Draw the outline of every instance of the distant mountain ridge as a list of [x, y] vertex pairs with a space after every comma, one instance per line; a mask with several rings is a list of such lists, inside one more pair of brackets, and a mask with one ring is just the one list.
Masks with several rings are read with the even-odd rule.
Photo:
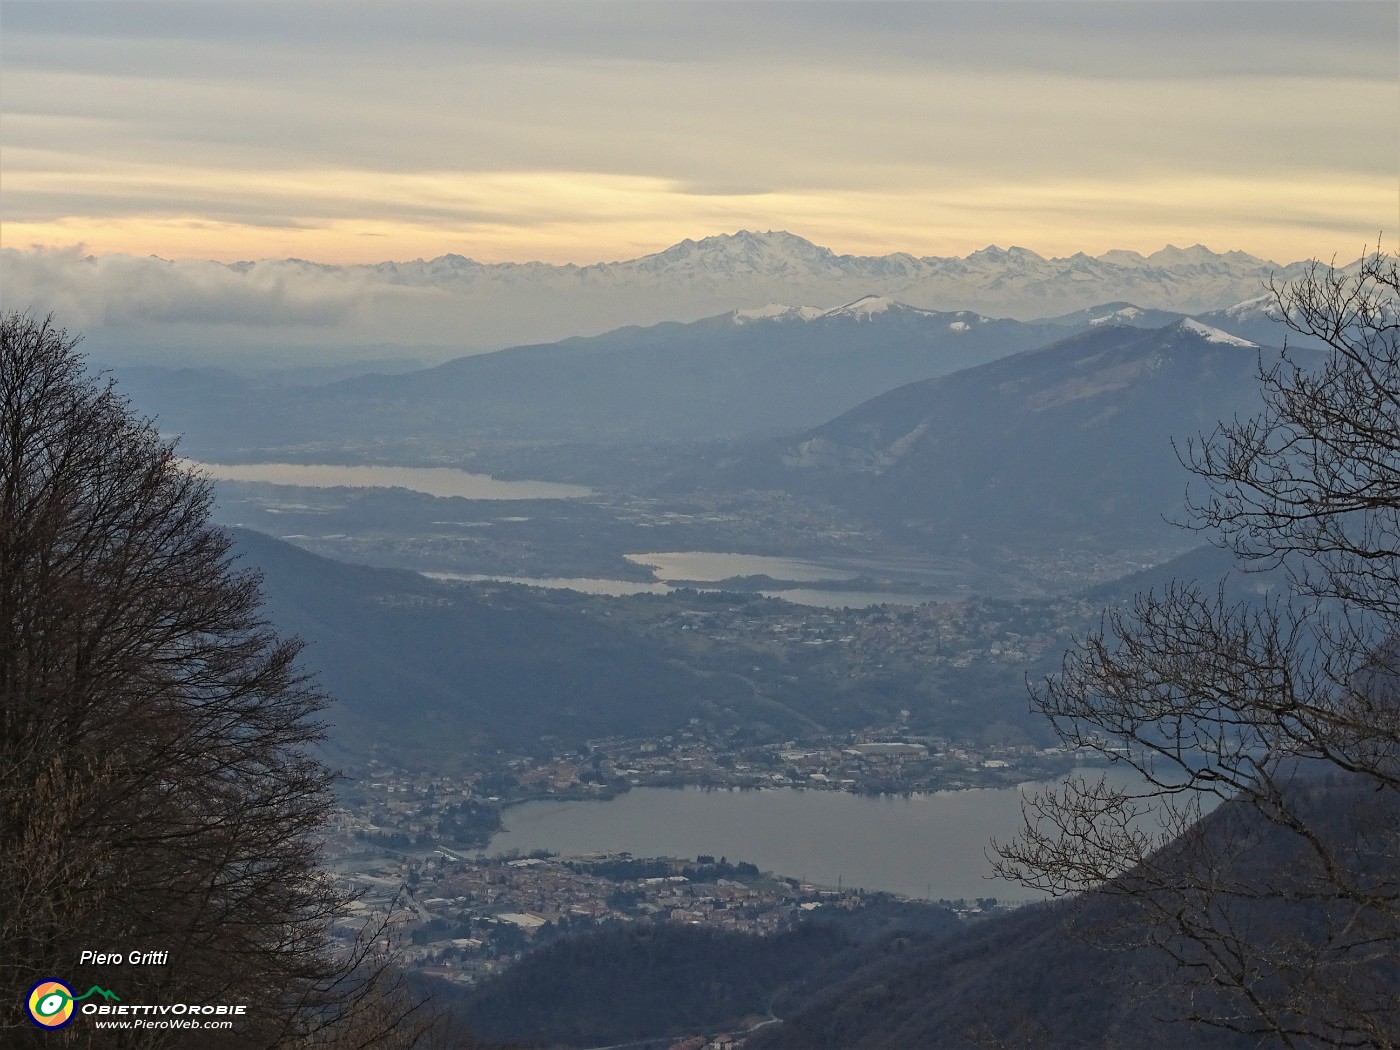
[[[1103, 272], [1150, 272], [1168, 270], [1199, 276], [1249, 273], [1289, 268], [1241, 251], [1215, 252], [1200, 243], [1185, 249], [1170, 245], [1146, 256], [1132, 250], [1116, 249], [1095, 257], [1079, 252], [1067, 257], [1046, 257], [1024, 247], [1002, 248], [993, 244], [963, 257], [915, 256], [905, 251], [876, 256], [840, 254], [787, 231], [741, 231], [731, 234], [717, 234], [697, 240], [686, 239], [656, 253], [628, 260], [588, 264], [510, 263], [481, 263], [454, 253], [426, 260], [369, 264], [369, 268], [404, 279], [426, 282], [449, 280], [471, 273], [539, 273], [574, 274], [589, 278], [635, 273], [693, 275], [709, 271], [757, 275], [788, 275], [880, 278], [922, 277], [937, 273], [976, 275], [1034, 274], [1039, 276], [1096, 267]], [[231, 263], [236, 268], [253, 268], [263, 263]], [[286, 263], [315, 265], [292, 259]]]
[[272, 360], [322, 364], [399, 354], [429, 360], [667, 321], [688, 321], [772, 304], [849, 304], [868, 294], [942, 312], [964, 310], [1025, 321], [1061, 315], [1110, 301], [1194, 315], [1258, 297], [1272, 278], [1284, 282], [1305, 273], [1308, 263], [1279, 264], [1238, 251], [1217, 253], [1201, 245], [1164, 248], [1147, 255], [1124, 249], [1050, 259], [1023, 247], [988, 247], [963, 257], [917, 256], [906, 251], [877, 256], [840, 254], [787, 231], [742, 231], [678, 243], [640, 258], [589, 264], [483, 263], [461, 255], [338, 266], [294, 258], [231, 263], [0, 249], [0, 277], [10, 301], [57, 313], [70, 326], [87, 332], [89, 349], [133, 360], [197, 360], [201, 364]]
[[[884, 295], [866, 294], [832, 308], [771, 302], [694, 321], [625, 327], [607, 333], [460, 357], [429, 368], [391, 374], [368, 374], [294, 390], [215, 373], [128, 370], [122, 375], [142, 410], [153, 412], [206, 454], [337, 440], [406, 440], [425, 433], [452, 442], [486, 439], [602, 442], [715, 440], [810, 428], [904, 383], [937, 377], [1050, 343], [1085, 329], [1122, 327], [1146, 329], [1187, 322], [1187, 315], [1116, 300], [1036, 323], [989, 317], [971, 310], [939, 311], [917, 307]], [[1219, 330], [1216, 336], [1273, 346], [1290, 334], [1258, 297], [1188, 322]]]
[[1077, 328], [1097, 326], [1104, 324], [1116, 324], [1144, 328], [1158, 328], [1175, 322], [1185, 316], [1181, 312], [1156, 309], [1145, 309], [1130, 302], [1119, 301], [1099, 304], [1056, 317], [1043, 319], [1048, 322]]
[[[458, 288], [496, 286], [517, 291], [527, 280], [556, 291], [587, 292], [607, 287], [672, 285], [710, 293], [751, 289], [750, 296], [773, 289], [809, 293], [809, 301], [851, 299], [870, 294], [897, 299], [919, 307], [943, 310], [963, 309], [1027, 319], [1036, 316], [1036, 304], [1071, 304], [1075, 310], [1109, 299], [1123, 299], [1144, 306], [1190, 313], [1220, 308], [1258, 295], [1270, 275], [1291, 276], [1306, 263], [1282, 265], [1237, 250], [1217, 254], [1199, 243], [1185, 249], [1170, 245], [1147, 256], [1120, 248], [1095, 257], [1081, 252], [1064, 258], [1047, 258], [1027, 248], [990, 246], [963, 257], [916, 256], [903, 251], [875, 257], [840, 254], [787, 231], [741, 231], [677, 243], [657, 253], [630, 260], [589, 264], [483, 263], [461, 256], [324, 269], [351, 272], [369, 270], [393, 283]], [[297, 260], [234, 264], [238, 268], [314, 265]]]
[[392, 375], [366, 375], [322, 386], [261, 392], [255, 397], [231, 397], [227, 380], [210, 375], [201, 393], [197, 375], [137, 375], [128, 385], [143, 410], [158, 412], [165, 427], [186, 433], [195, 446], [245, 447], [250, 440], [286, 444], [313, 441], [382, 439], [404, 440], [430, 432], [438, 440], [498, 439], [597, 441], [706, 440], [801, 429], [818, 424], [870, 397], [913, 380], [949, 373], [1063, 337], [1071, 328], [987, 317], [967, 311], [948, 313], [913, 308], [885, 298], [867, 296], [833, 309], [772, 307], [723, 314], [696, 322], [625, 328], [602, 335], [460, 357], [429, 369]]

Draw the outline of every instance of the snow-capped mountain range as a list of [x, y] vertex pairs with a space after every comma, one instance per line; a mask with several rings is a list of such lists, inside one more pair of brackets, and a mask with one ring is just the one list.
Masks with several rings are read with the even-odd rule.
[[[964, 257], [919, 257], [901, 252], [880, 256], [841, 255], [786, 231], [741, 232], [682, 242], [642, 258], [592, 264], [482, 263], [455, 253], [428, 260], [338, 266], [293, 259], [230, 263], [118, 255], [90, 256], [75, 250], [0, 250], [0, 279], [10, 304], [56, 314], [68, 327], [85, 332], [89, 350], [147, 353], [149, 358], [274, 355], [328, 358], [407, 355], [427, 360], [666, 321], [691, 321], [735, 311], [738, 321], [761, 320], [779, 304], [852, 304], [846, 309], [888, 309], [891, 300], [919, 309], [1021, 319], [1049, 318], [1108, 302], [1193, 316], [1259, 297], [1271, 277], [1282, 282], [1302, 273], [1307, 263], [1281, 265], [1240, 252], [1168, 246], [1147, 256], [1124, 250], [1049, 259], [1023, 247], [989, 247]], [[811, 307], [809, 319], [828, 310]]]
[[448, 286], [499, 284], [513, 288], [535, 281], [557, 290], [611, 287], [687, 287], [700, 296], [744, 288], [749, 296], [774, 288], [789, 293], [807, 291], [805, 301], [831, 301], [873, 295], [936, 310], [966, 309], [1023, 319], [1119, 299], [1148, 307], [1200, 313], [1258, 296], [1272, 273], [1286, 278], [1299, 264], [1284, 266], [1237, 251], [1218, 254], [1199, 244], [1188, 248], [1166, 247], [1148, 256], [1117, 249], [1096, 257], [1081, 253], [1064, 258], [1046, 258], [1026, 248], [992, 246], [963, 257], [918, 257], [902, 252], [879, 256], [841, 255], [786, 231], [741, 232], [685, 241], [639, 259], [589, 265], [483, 264], [455, 255], [403, 263], [380, 263], [369, 269], [394, 283]]
[[806, 322], [841, 319], [860, 321], [868, 321], [876, 317], [897, 317], [913, 321], [951, 316], [955, 319], [947, 323], [947, 327], [955, 331], [968, 331], [971, 325], [984, 323], [991, 319], [970, 311], [959, 311], [950, 314], [911, 306], [888, 297], [871, 294], [863, 296], [852, 302], [829, 309], [813, 306], [791, 306], [775, 303], [753, 308], [736, 310], [727, 316], [735, 326], [765, 322]]

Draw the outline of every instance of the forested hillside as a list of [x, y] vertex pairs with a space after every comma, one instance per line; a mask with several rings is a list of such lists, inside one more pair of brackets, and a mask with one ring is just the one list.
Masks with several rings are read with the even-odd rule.
[[1260, 407], [1257, 367], [1278, 355], [1188, 320], [1159, 330], [1107, 325], [981, 366], [894, 389], [795, 439], [778, 441], [720, 465], [712, 475], [697, 474], [698, 483], [781, 488], [848, 508], [895, 538], [914, 539], [935, 549], [1006, 545], [1022, 549], [1070, 546], [1099, 547], [1157, 542], [1178, 534], [1171, 522], [1184, 519], [1186, 477], [1173, 447], [1237, 414], [1249, 415]]

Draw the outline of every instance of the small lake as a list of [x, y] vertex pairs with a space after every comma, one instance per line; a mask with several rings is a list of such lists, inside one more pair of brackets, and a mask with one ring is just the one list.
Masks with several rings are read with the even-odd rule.
[[823, 565], [817, 562], [787, 557], [700, 551], [628, 553], [626, 559], [636, 564], [651, 568], [658, 579], [669, 582], [682, 581], [716, 582], [736, 577], [766, 575], [776, 580], [799, 582], [842, 581], [855, 579], [856, 573]]
[[486, 852], [546, 850], [570, 856], [600, 851], [689, 858], [706, 854], [753, 862], [763, 869], [820, 883], [889, 891], [911, 897], [1031, 899], [1038, 895], [1016, 884], [990, 879], [991, 865], [984, 854], [991, 836], [1006, 841], [1021, 828], [1021, 790], [1016, 788], [951, 791], [909, 796], [866, 796], [828, 790], [773, 789], [769, 790], [636, 788], [607, 802], [530, 802], [508, 808], [503, 815], [506, 830], [493, 837]]
[[592, 490], [582, 486], [544, 481], [508, 481], [452, 468], [438, 467], [429, 468], [369, 465], [309, 465], [284, 463], [218, 464], [184, 460], [183, 465], [221, 481], [249, 482], [308, 487], [403, 488], [437, 497], [459, 497], [476, 500], [520, 500], [580, 498], [592, 495]]
[[816, 588], [796, 588], [780, 590], [766, 590], [758, 592], [765, 596], [779, 598], [796, 604], [824, 608], [864, 608], [886, 604], [897, 605], [915, 605], [949, 599], [927, 594], [875, 591], [828, 590]]
[[757, 594], [811, 607], [834, 608], [861, 608], [885, 604], [913, 605], [938, 600], [938, 596], [920, 592], [853, 590], [815, 586], [824, 583], [840, 583], [858, 578], [853, 571], [798, 558], [704, 551], [627, 553], [627, 561], [652, 569], [655, 581], [640, 581], [603, 578], [530, 577], [440, 572], [423, 573], [431, 578], [472, 581], [494, 581], [612, 596], [669, 593], [681, 586], [699, 584], [698, 590], [706, 590], [705, 583], [719, 584], [731, 578], [765, 575], [779, 581], [813, 584], [805, 587], [778, 587], [760, 590]]
[[574, 590], [589, 594], [620, 597], [642, 594], [668, 594], [676, 588], [664, 583], [600, 578], [549, 577], [522, 577], [516, 576], [425, 571], [420, 574], [430, 579], [475, 582], [500, 582], [552, 589]]
[[[679, 588], [672, 583], [599, 578], [551, 577], [527, 577], [487, 574], [468, 574], [433, 571], [425, 571], [420, 574], [431, 579], [476, 582], [501, 582], [553, 589], [573, 590], [589, 594], [620, 597], [642, 594], [668, 594]], [[766, 597], [777, 598], [801, 605], [823, 608], [863, 608], [885, 604], [912, 605], [939, 600], [931, 595], [897, 592], [830, 590], [811, 587], [786, 589], [767, 589], [756, 592]], [[698, 590], [714, 590], [699, 586]]]

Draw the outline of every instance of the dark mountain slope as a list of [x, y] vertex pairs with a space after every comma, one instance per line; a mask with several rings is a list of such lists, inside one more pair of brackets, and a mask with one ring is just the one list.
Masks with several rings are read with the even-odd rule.
[[738, 1025], [779, 1012], [866, 964], [948, 934], [960, 926], [954, 913], [938, 906], [877, 899], [858, 910], [821, 909], [782, 934], [760, 936], [678, 923], [636, 923], [579, 936], [565, 937], [526, 956], [520, 963], [462, 996], [456, 1006], [468, 1027], [486, 1038], [590, 1046]]
[[1286, 571], [1280, 567], [1241, 562], [1229, 551], [1207, 543], [1148, 569], [1097, 585], [1085, 592], [1087, 597], [1105, 603], [1130, 604], [1135, 596], [1150, 593], [1161, 596], [1173, 585], [1195, 584], [1203, 593], [1213, 596], [1222, 586], [1228, 601], [1254, 601], [1266, 595], [1283, 595], [1287, 589]]
[[940, 546], [1014, 543], [1024, 546], [1126, 544], [1175, 538], [1165, 518], [1181, 518], [1187, 476], [1171, 443], [1211, 429], [1218, 420], [1256, 409], [1258, 348], [1188, 320], [1156, 331], [1105, 325], [1047, 346], [944, 377], [906, 385], [874, 399], [792, 441], [767, 445], [719, 471], [719, 484], [783, 488], [846, 506], [887, 530]]
[[[1275, 1005], [1284, 1024], [1316, 1031], [1308, 1017], [1326, 1016], [1336, 1002], [1361, 1004], [1379, 1031], [1400, 1032], [1400, 961], [1375, 947], [1396, 942], [1394, 911], [1361, 902], [1393, 898], [1397, 799], [1365, 777], [1299, 775], [1284, 787], [1292, 811], [1309, 823], [1317, 839], [1294, 834], [1252, 807], [1228, 801], [1160, 853], [1156, 863], [1170, 894], [1154, 888], [1159, 908], [1141, 906], [1132, 873], [1115, 880], [1115, 890], [993, 918], [959, 935], [876, 964], [825, 990], [748, 1044], [750, 1050], [904, 1050], [911, 1047], [965, 1050], [990, 1046], [1034, 1047], [1038, 1050], [1173, 1050], [1283, 1046], [1284, 1041], [1180, 1021], [1193, 1013], [1250, 1024], [1251, 1011], [1242, 997], [1211, 987], [1200, 975], [1207, 951], [1179, 933], [1209, 914], [1216, 930], [1230, 932], [1211, 946], [1250, 975], [1250, 993]], [[1343, 867], [1348, 895], [1333, 896], [1320, 852]], [[1195, 872], [1212, 893], [1206, 898], [1175, 872]], [[1185, 963], [1178, 967], [1164, 951], [1142, 944], [1169, 944]], [[1300, 1039], [1296, 1045], [1337, 1045], [1321, 1039]]]
[[333, 562], [255, 532], [233, 529], [242, 564], [263, 570], [267, 614], [280, 631], [297, 633], [309, 643], [302, 663], [337, 700], [328, 714], [335, 741], [360, 745], [370, 742], [456, 753], [471, 745], [527, 746], [548, 735], [571, 741], [616, 733], [660, 733], [684, 724], [692, 716], [712, 713], [714, 703], [742, 706], [751, 692], [677, 664], [649, 641], [555, 605], [534, 593], [503, 589], [488, 603], [471, 590], [440, 585], [411, 573]]
[[460, 358], [432, 368], [403, 374], [362, 376], [322, 386], [269, 391], [259, 388], [257, 398], [233, 399], [223, 377], [187, 371], [162, 380], [154, 369], [137, 376], [138, 407], [159, 414], [164, 427], [187, 434], [192, 448], [270, 448], [309, 443], [336, 444], [429, 439], [440, 446], [475, 439], [620, 441], [689, 440], [797, 430], [814, 425], [881, 392], [916, 379], [945, 374], [1051, 341], [1071, 330], [1054, 325], [990, 319], [966, 312], [939, 314], [869, 297], [833, 311], [793, 310], [729, 314], [688, 324], [668, 323]]
[[[670, 324], [456, 360], [422, 373], [379, 382], [372, 396], [404, 399], [420, 405], [448, 403], [474, 428], [539, 437], [681, 439], [720, 437], [802, 428], [858, 403], [861, 399], [916, 378], [944, 374], [1042, 343], [1062, 333], [1064, 329], [960, 314], [923, 311], [880, 301], [885, 307], [868, 313], [848, 308], [810, 319], [792, 315], [746, 319], [731, 315], [685, 325]], [[371, 390], [368, 381], [360, 380], [337, 387], [337, 394]]]
[[1145, 952], [1112, 952], [1095, 948], [1076, 935], [1074, 927], [1083, 915], [1070, 905], [1031, 905], [1007, 916], [986, 920], [947, 937], [872, 963], [815, 996], [783, 1019], [783, 1024], [756, 1034], [747, 1045], [752, 1050], [976, 1050], [987, 1047], [1041, 1048], [1045, 1050], [1172, 1050], [1187, 1046], [1201, 1050], [1253, 1047], [1255, 1042], [1164, 1022], [1160, 988], [1164, 975]]

